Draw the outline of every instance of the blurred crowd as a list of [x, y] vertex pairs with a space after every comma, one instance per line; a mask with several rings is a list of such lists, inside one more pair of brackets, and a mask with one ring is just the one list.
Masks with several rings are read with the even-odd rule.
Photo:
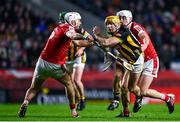
[[[71, 2], [90, 12], [99, 17], [103, 19], [109, 15], [114, 15], [118, 11], [122, 9], [128, 9], [132, 11], [133, 15], [133, 20], [145, 26], [149, 33], [157, 51], [159, 55], [160, 61], [160, 69], [170, 69], [171, 62], [180, 62], [180, 7], [180, 1], [176, 0], [172, 1], [172, 0], [118, 0], [68, 0]], [[52, 29], [51, 27], [56, 23], [49, 17], [47, 13], [37, 12], [32, 12], [32, 8], [30, 5], [26, 6], [21, 5], [18, 1], [14, 0], [1, 0], [0, 3], [0, 61], [0, 68], [32, 68], [35, 64], [40, 53]], [[89, 54], [87, 50], [88, 56], [88, 66], [91, 68], [99, 68], [99, 66], [93, 65], [92, 66], [92, 62], [96, 62], [98, 64], [102, 64], [99, 62], [103, 62], [103, 57], [96, 57], [97, 48], [91, 49]]]
[[14, 0], [1, 0], [0, 3], [0, 68], [29, 68], [34, 67], [41, 50], [44, 46], [45, 42], [45, 40], [49, 35], [49, 28], [55, 22], [50, 18], [48, 17], [46, 13], [34, 12], [32, 12], [32, 8], [33, 9], [30, 5], [26, 6], [22, 6], [18, 1]]

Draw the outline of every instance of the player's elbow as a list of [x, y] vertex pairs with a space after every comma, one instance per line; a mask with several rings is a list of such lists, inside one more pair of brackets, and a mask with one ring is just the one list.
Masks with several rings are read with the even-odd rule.
[[147, 96], [148, 94], [148, 90], [146, 89], [140, 89], [140, 92], [142, 96]]

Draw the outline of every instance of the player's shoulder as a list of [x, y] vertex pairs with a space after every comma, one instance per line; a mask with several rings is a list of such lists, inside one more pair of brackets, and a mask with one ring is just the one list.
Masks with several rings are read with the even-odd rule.
[[64, 30], [65, 32], [70, 30], [74, 30], [74, 27], [73, 27], [67, 23], [62, 23], [64, 24], [59, 24], [56, 29], [59, 30]]
[[61, 28], [69, 28], [70, 25], [66, 23], [61, 23], [56, 27]]
[[134, 22], [132, 22], [132, 26], [134, 27], [138, 26], [143, 27], [140, 23]]
[[141, 24], [134, 22], [132, 22], [132, 27], [131, 25], [132, 30], [135, 30], [139, 32], [139, 31], [144, 30], [144, 28]]

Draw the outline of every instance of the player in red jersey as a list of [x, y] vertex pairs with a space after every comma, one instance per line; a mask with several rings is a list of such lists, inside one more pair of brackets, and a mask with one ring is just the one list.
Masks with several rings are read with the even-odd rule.
[[40, 55], [37, 63], [36, 66], [32, 80], [31, 86], [30, 87], [27, 91], [23, 102], [19, 110], [18, 115], [20, 117], [24, 117], [26, 112], [27, 107], [32, 98], [34, 97], [39, 90], [42, 84], [46, 79], [50, 77], [55, 79], [64, 85], [67, 90], [67, 95], [69, 102], [69, 106], [71, 110], [71, 116], [74, 117], [78, 117], [76, 110], [75, 100], [75, 96], [73, 87], [70, 76], [67, 69], [65, 65], [66, 58], [71, 42], [72, 44], [72, 39], [75, 39], [80, 37], [83, 36], [75, 32], [80, 27], [81, 23], [81, 17], [79, 13], [75, 12], [70, 12], [65, 15], [65, 17], [66, 23], [62, 24], [62, 23], [57, 26], [52, 32], [49, 38], [48, 39], [46, 44]]
[[[117, 14], [120, 18], [123, 25], [131, 31], [131, 34], [135, 36], [137, 40], [141, 43], [141, 48], [144, 53], [144, 58], [145, 62], [144, 63], [144, 67], [140, 78], [137, 85], [140, 87], [140, 92], [141, 96], [136, 95], [136, 99], [134, 105], [133, 111], [135, 112], [139, 112], [138, 111], [141, 107], [142, 98], [143, 96], [148, 97], [159, 99], [165, 101], [168, 107], [169, 113], [172, 113], [174, 110], [174, 95], [172, 94], [164, 94], [157, 91], [149, 88], [153, 80], [153, 79], [157, 77], [157, 73], [159, 68], [159, 61], [158, 56], [155, 50], [148, 33], [145, 29], [144, 27], [143, 27], [139, 24], [135, 22], [132, 22], [132, 15], [131, 11], [127, 10], [123, 10], [118, 12], [117, 13]], [[134, 90], [134, 86], [129, 86], [129, 90], [132, 91]]]

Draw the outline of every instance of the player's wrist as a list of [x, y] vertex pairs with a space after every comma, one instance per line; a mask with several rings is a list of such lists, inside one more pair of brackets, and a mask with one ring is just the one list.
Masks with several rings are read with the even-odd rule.
[[88, 40], [88, 35], [83, 35], [83, 40]]

